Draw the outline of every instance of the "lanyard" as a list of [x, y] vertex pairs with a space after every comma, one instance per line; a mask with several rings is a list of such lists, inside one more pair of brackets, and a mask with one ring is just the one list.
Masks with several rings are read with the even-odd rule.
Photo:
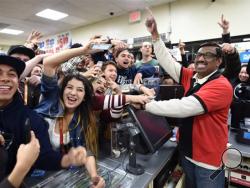
[[60, 149], [63, 155], [64, 154], [66, 153], [64, 146], [63, 139], [63, 119], [61, 116], [59, 119], [59, 128], [60, 142]]
[[25, 78], [24, 85], [24, 104], [27, 105], [28, 103], [28, 78]]
[[[60, 148], [62, 153], [65, 154], [66, 152], [63, 140], [63, 117], [59, 117], [59, 128], [60, 142]], [[68, 128], [69, 130], [70, 131], [71, 131], [76, 128], [78, 127], [76, 126], [78, 126], [80, 122], [81, 117], [79, 114], [78, 119], [78, 120], [76, 124], [72, 129]]]

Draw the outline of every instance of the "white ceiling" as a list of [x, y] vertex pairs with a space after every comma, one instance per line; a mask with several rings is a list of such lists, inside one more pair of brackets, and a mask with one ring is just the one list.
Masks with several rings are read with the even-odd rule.
[[[22, 30], [25, 32], [20, 35], [15, 36], [0, 33], [0, 44], [5, 45], [10, 45], [14, 44], [21, 43], [26, 39], [28, 35], [33, 29], [38, 30], [44, 34], [44, 36], [51, 35], [89, 24], [106, 19], [112, 17], [109, 12], [113, 12], [115, 14], [112, 16], [119, 16], [135, 10], [143, 9], [147, 6], [153, 6], [174, 1], [172, 0], [0, 0], [0, 29], [7, 27], [8, 28]], [[58, 21], [54, 21], [39, 17], [35, 16], [35, 14], [46, 8], [48, 8], [63, 12], [68, 14], [69, 16], [63, 19]]]

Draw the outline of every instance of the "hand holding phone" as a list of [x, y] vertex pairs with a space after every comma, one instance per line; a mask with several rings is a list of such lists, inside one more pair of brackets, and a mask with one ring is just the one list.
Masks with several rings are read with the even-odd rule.
[[25, 144], [28, 144], [30, 142], [31, 138], [31, 132], [30, 134], [31, 128], [30, 119], [28, 118], [26, 118], [24, 126], [24, 132], [25, 140]]
[[112, 46], [112, 44], [109, 44], [102, 43], [98, 44], [95, 44], [91, 45], [91, 49], [96, 50], [107, 50], [111, 48]]

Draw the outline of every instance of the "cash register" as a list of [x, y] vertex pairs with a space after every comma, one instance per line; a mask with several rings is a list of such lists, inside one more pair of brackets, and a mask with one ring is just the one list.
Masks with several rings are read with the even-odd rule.
[[236, 139], [238, 142], [250, 145], [250, 85], [244, 84], [245, 83], [240, 83], [235, 87], [234, 92], [234, 96], [235, 98], [232, 104], [231, 109], [231, 129], [235, 130], [237, 133]]

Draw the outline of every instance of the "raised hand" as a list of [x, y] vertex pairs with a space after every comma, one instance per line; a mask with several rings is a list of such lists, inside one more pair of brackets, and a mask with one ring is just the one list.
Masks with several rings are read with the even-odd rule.
[[28, 37], [26, 41], [27, 42], [35, 44], [39, 43], [40, 39], [43, 37], [41, 33], [41, 32], [33, 30]]
[[98, 70], [94, 69], [94, 67], [91, 67], [90, 69], [84, 72], [80, 72], [81, 75], [89, 79], [92, 78], [99, 76], [98, 75]]
[[137, 73], [134, 79], [133, 85], [134, 84], [141, 84], [143, 82], [142, 79], [142, 73]]
[[40, 37], [41, 38], [43, 37], [41, 33], [39, 31], [35, 31], [33, 30], [28, 37], [24, 45], [28, 48], [35, 50], [37, 49], [37, 45], [40, 41]]
[[181, 53], [181, 54], [185, 54], [185, 43], [182, 42], [180, 38], [178, 46]]
[[153, 40], [157, 40], [155, 39], [159, 38], [159, 34], [157, 28], [157, 24], [151, 10], [148, 8], [146, 8], [146, 9], [148, 13], [148, 18], [147, 16], [145, 24], [147, 28], [147, 29], [151, 34]]
[[108, 39], [106, 38], [104, 38], [100, 35], [96, 35], [92, 37], [91, 37], [87, 44], [86, 43], [86, 48], [89, 50], [91, 50], [91, 53], [102, 51], [103, 50], [93, 50], [91, 49], [92, 45], [97, 44], [107, 43], [108, 41]]
[[120, 89], [119, 85], [110, 78], [105, 79], [107, 80], [107, 87], [111, 88], [112, 90], [116, 92], [116, 94], [122, 94], [121, 87]]
[[222, 13], [220, 22], [218, 22], [219, 26], [223, 29], [223, 34], [225, 34], [229, 33], [229, 21], [228, 21], [225, 19], [223, 14]]

